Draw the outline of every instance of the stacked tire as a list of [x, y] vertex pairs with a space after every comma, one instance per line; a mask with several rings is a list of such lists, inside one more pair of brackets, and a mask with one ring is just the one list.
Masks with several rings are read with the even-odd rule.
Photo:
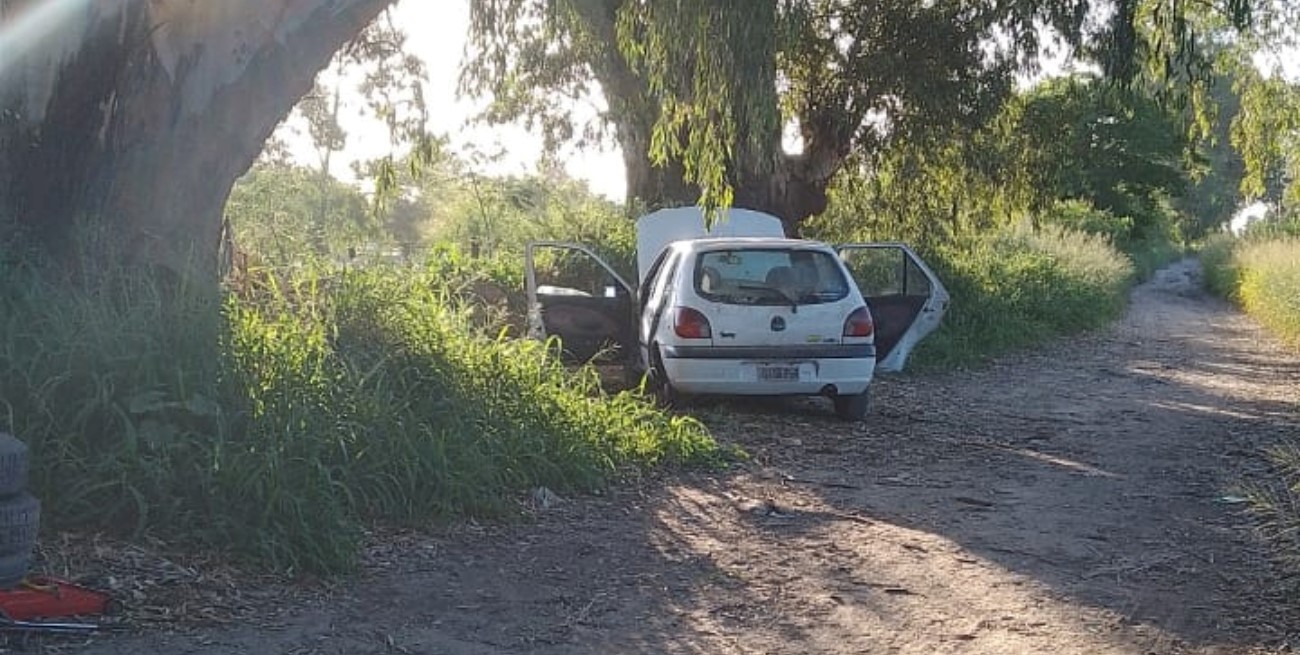
[[0, 591], [18, 587], [26, 577], [31, 567], [33, 552], [39, 530], [40, 502], [27, 491], [29, 468], [29, 454], [27, 445], [10, 434], [0, 432]]

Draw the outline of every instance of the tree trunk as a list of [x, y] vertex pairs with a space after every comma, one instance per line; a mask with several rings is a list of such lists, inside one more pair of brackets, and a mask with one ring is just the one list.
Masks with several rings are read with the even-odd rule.
[[687, 182], [684, 168], [676, 161], [661, 167], [652, 165], [650, 157], [650, 135], [654, 120], [625, 120], [618, 123], [617, 132], [624, 160], [627, 184], [627, 206], [638, 211], [651, 211], [663, 208], [693, 205], [699, 200], [700, 188]]
[[811, 169], [804, 157], [781, 154], [772, 170], [754, 171], [744, 176], [747, 182], [738, 185], [735, 194], [735, 206], [766, 212], [782, 219], [787, 235], [793, 238], [799, 236], [801, 224], [807, 219], [825, 211], [828, 204], [828, 187], [835, 173], [843, 162], [843, 157], [837, 160], [834, 167], [820, 173]]
[[[825, 211], [828, 204], [828, 187], [847, 158], [847, 152], [793, 155], [778, 152], [772, 164], [762, 165], [742, 160], [732, 162], [730, 172], [734, 188], [734, 206], [764, 212], [782, 219], [788, 236], [798, 237], [800, 226], [804, 221]], [[620, 138], [627, 174], [629, 206], [642, 210], [691, 205], [699, 202], [700, 189], [686, 180], [684, 168], [677, 161], [661, 167], [650, 164], [648, 141], [644, 143], [634, 139]], [[630, 130], [620, 126], [620, 134]], [[646, 134], [651, 127], [645, 124]]]
[[[215, 270], [223, 207], [235, 180], [249, 169], [271, 132], [310, 88], [314, 78], [341, 46], [360, 32], [391, 0], [103, 0], [80, 3], [24, 50], [19, 40], [16, 59], [0, 62], [0, 219], [7, 213], [56, 258], [75, 265], [75, 241], [80, 221], [119, 242], [124, 256], [136, 263], [210, 276]], [[50, 22], [36, 19], [35, 0], [0, 0], [0, 24], [13, 34], [39, 30]]]

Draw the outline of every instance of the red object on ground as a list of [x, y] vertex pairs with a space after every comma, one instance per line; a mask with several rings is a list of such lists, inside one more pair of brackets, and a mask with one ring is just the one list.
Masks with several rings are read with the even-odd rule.
[[106, 612], [111, 599], [108, 595], [55, 578], [35, 576], [28, 578], [18, 590], [0, 591], [0, 611], [4, 618], [20, 621], [39, 619], [102, 615]]

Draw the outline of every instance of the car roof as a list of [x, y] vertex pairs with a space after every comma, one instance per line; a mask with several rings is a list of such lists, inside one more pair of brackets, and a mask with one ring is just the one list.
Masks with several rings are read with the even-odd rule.
[[821, 242], [802, 239], [779, 238], [773, 237], [730, 237], [726, 238], [712, 238], [692, 239], [675, 242], [674, 247], [686, 252], [699, 252], [732, 249], [771, 248], [804, 249], [826, 250], [829, 246]]

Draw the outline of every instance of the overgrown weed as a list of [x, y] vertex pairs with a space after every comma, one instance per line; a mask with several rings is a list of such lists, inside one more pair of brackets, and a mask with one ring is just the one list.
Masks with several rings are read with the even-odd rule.
[[158, 282], [154, 276], [126, 269], [100, 271], [80, 284], [69, 284], [40, 267], [8, 261], [0, 267], [0, 427], [24, 438], [32, 447], [34, 491], [44, 499], [48, 524], [160, 536], [222, 550], [279, 570], [326, 572], [345, 571], [354, 564], [362, 528], [373, 519], [420, 525], [457, 516], [500, 516], [511, 512], [519, 492], [538, 485], [561, 490], [591, 490], [644, 466], [712, 462], [720, 451], [700, 422], [664, 414], [634, 391], [611, 396], [600, 390], [593, 371], [568, 371], [548, 345], [486, 336], [443, 261], [421, 268], [307, 271], [261, 278], [238, 294], [221, 294]]

